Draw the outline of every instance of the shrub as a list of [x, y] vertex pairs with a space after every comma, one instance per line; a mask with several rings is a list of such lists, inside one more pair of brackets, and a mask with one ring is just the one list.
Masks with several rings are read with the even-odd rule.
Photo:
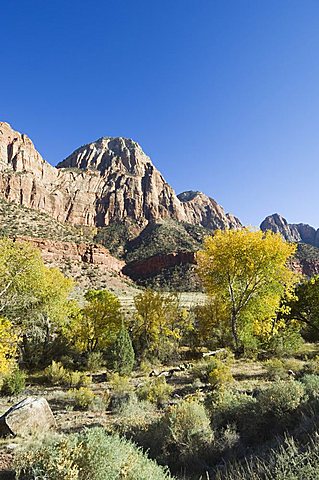
[[111, 350], [111, 360], [112, 368], [121, 375], [128, 375], [132, 372], [135, 360], [135, 356], [133, 347], [132, 342], [128, 333], [126, 329], [122, 327], [115, 341]]
[[278, 381], [260, 393], [257, 401], [262, 413], [272, 413], [279, 417], [296, 409], [300, 404], [305, 393], [305, 389], [301, 383], [296, 381]]
[[46, 368], [44, 372], [46, 378], [49, 383], [53, 385], [60, 385], [64, 382], [66, 375], [67, 372], [61, 363], [59, 362], [52, 361], [51, 365]]
[[91, 382], [91, 377], [82, 372], [78, 371], [67, 371], [64, 378], [62, 382], [62, 384], [72, 387], [88, 386]]
[[46, 368], [44, 372], [47, 380], [50, 384], [55, 385], [63, 385], [71, 387], [75, 387], [86, 386], [90, 384], [91, 378], [84, 373], [79, 371], [69, 371], [63, 367], [62, 363], [58, 362], [52, 361], [52, 364]]
[[235, 425], [239, 429], [248, 428], [248, 424], [250, 420], [254, 415], [256, 404], [256, 399], [249, 395], [231, 391], [233, 390], [219, 390], [207, 396], [205, 403], [207, 409], [212, 419], [212, 424], [218, 428], [225, 428], [229, 425]]
[[4, 395], [17, 395], [21, 393], [25, 390], [26, 381], [26, 377], [25, 373], [18, 369], [14, 369], [11, 374], [4, 377], [3, 383], [1, 389], [1, 393]]
[[233, 358], [226, 350], [225, 353], [221, 351], [221, 354], [207, 360], [203, 360], [199, 362], [193, 367], [192, 372], [194, 378], [199, 378], [202, 382], [209, 383], [215, 388], [223, 387], [232, 382], [233, 378], [231, 372], [231, 366]]
[[273, 381], [287, 379], [288, 375], [286, 369], [282, 360], [277, 358], [272, 359], [268, 360], [264, 363], [264, 366], [267, 372], [267, 375], [268, 379]]
[[85, 387], [81, 387], [78, 389], [72, 389], [68, 391], [68, 396], [71, 400], [75, 407], [82, 410], [85, 410], [92, 406], [93, 403], [95, 399], [95, 396], [93, 392], [90, 388]]
[[306, 395], [307, 395], [310, 400], [315, 400], [319, 398], [319, 375], [310, 374], [306, 374], [301, 378], [301, 382], [304, 387]]
[[165, 447], [172, 455], [177, 454], [177, 459], [180, 455], [183, 461], [192, 459], [199, 454], [199, 452], [209, 446], [213, 438], [213, 433], [210, 426], [210, 421], [206, 412], [204, 405], [192, 400], [191, 401], [183, 400], [178, 404], [170, 408], [163, 419], [164, 426], [166, 427], [167, 433], [165, 440]]
[[130, 397], [132, 396], [133, 388], [128, 378], [126, 377], [122, 377], [117, 373], [111, 375], [110, 378], [111, 397], [110, 406], [112, 410], [119, 410], [125, 403], [129, 401]]
[[123, 479], [130, 480], [167, 480], [172, 478], [166, 470], [151, 460], [139, 449], [129, 441], [117, 436], [107, 435], [103, 429], [95, 428], [81, 433], [47, 438], [45, 442], [35, 444], [34, 440], [16, 455], [15, 462], [18, 480], [31, 480], [35, 478], [39, 480], [111, 480], [119, 480]]
[[305, 364], [303, 371], [306, 374], [312, 374], [319, 375], [319, 356], [315, 356], [315, 357]]
[[115, 423], [116, 431], [121, 434], [127, 434], [130, 436], [134, 436], [137, 434], [146, 430], [148, 426], [158, 418], [158, 414], [156, 410], [156, 406], [150, 402], [145, 400], [140, 400], [133, 394], [128, 401], [121, 408], [120, 406], [118, 418]]
[[162, 407], [167, 401], [173, 390], [173, 387], [167, 384], [165, 377], [157, 377], [142, 385], [137, 391], [137, 395], [140, 400], [146, 400], [152, 403], [156, 403], [158, 407]]
[[86, 367], [88, 371], [93, 372], [95, 372], [99, 370], [103, 367], [103, 356], [102, 352], [89, 352], [86, 363]]

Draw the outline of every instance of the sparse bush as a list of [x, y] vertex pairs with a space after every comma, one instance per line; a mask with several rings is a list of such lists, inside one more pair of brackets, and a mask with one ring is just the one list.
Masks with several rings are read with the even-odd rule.
[[78, 371], [68, 371], [66, 373], [62, 383], [70, 387], [77, 387], [86, 386], [90, 384], [91, 382], [91, 377], [82, 372]]
[[152, 403], [155, 403], [158, 407], [162, 407], [167, 401], [173, 390], [173, 387], [167, 384], [165, 377], [158, 377], [148, 381], [137, 390], [138, 399], [142, 400], [146, 400]]
[[1, 389], [1, 394], [10, 396], [13, 395], [17, 395], [21, 393], [25, 390], [26, 382], [26, 377], [25, 373], [18, 369], [15, 369], [8, 375], [4, 377], [3, 383]]
[[312, 359], [307, 362], [304, 366], [303, 372], [306, 374], [312, 374], [319, 375], [319, 356], [317, 355]]
[[233, 378], [231, 372], [231, 365], [233, 361], [233, 355], [226, 350], [211, 358], [198, 362], [193, 368], [192, 372], [194, 379], [199, 378], [202, 382], [209, 383], [215, 388], [219, 388], [224, 387], [232, 382]]
[[172, 478], [166, 470], [151, 460], [139, 449], [129, 441], [117, 436], [107, 435], [103, 429], [95, 428], [81, 433], [68, 435], [49, 437], [46, 441], [36, 444], [34, 440], [16, 455], [15, 462], [18, 480], [48, 480], [119, 480], [123, 479], [128, 480], [168, 480]]
[[47, 380], [50, 384], [55, 385], [59, 385], [71, 387], [75, 387], [86, 386], [90, 384], [91, 380], [89, 376], [82, 372], [78, 371], [69, 371], [63, 367], [62, 363], [58, 362], [52, 361], [52, 364], [45, 369], [44, 373]]
[[90, 408], [94, 402], [95, 396], [93, 392], [90, 388], [86, 387], [81, 387], [78, 389], [72, 389], [68, 391], [68, 396], [76, 408], [83, 410]]

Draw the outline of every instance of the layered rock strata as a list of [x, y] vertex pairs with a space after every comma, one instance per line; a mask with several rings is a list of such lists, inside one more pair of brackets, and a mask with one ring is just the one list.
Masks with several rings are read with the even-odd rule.
[[239, 220], [228, 214], [213, 200], [201, 193], [195, 192], [186, 192], [178, 197], [137, 143], [130, 139], [105, 137], [79, 148], [55, 167], [47, 163], [37, 151], [28, 137], [15, 131], [6, 123], [0, 123], [0, 196], [10, 201], [45, 212], [60, 222], [69, 222], [76, 225], [103, 226], [118, 222], [132, 221], [140, 228], [144, 227], [147, 223], [166, 218], [202, 225], [212, 229], [219, 228], [237, 228], [241, 226]]

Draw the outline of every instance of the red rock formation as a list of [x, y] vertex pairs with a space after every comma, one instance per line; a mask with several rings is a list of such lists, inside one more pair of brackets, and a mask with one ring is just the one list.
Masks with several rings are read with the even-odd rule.
[[78, 225], [103, 226], [115, 222], [123, 222], [127, 219], [132, 220], [141, 229], [150, 221], [167, 218], [205, 226], [209, 228], [237, 228], [242, 225], [235, 217], [225, 214], [224, 210], [213, 200], [202, 194], [197, 194], [188, 199], [185, 193], [180, 200], [138, 144], [130, 139], [106, 137], [78, 149], [55, 168], [48, 164], [36, 150], [28, 137], [15, 131], [6, 123], [0, 123], [0, 195], [10, 201], [45, 212], [61, 222], [68, 222]]
[[196, 264], [196, 258], [194, 252], [174, 252], [176, 253], [165, 254], [161, 254], [150, 257], [146, 259], [134, 261], [127, 264], [122, 270], [123, 274], [129, 276], [133, 280], [139, 280], [149, 278], [156, 275], [162, 271], [162, 270], [180, 265], [192, 264]]

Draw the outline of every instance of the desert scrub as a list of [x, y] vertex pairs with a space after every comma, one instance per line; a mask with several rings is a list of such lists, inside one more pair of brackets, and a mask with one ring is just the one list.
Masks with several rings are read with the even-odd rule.
[[33, 442], [17, 453], [15, 463], [18, 480], [68, 480], [160, 480], [172, 479], [168, 471], [151, 460], [139, 449], [129, 441], [114, 435], [107, 435], [104, 430], [99, 428], [95, 428], [76, 434], [50, 437], [44, 442], [36, 444]]
[[46, 380], [52, 385], [58, 385], [72, 387], [88, 386], [91, 382], [91, 378], [83, 372], [78, 371], [66, 370], [62, 364], [63, 363], [52, 361], [51, 365], [46, 368], [44, 372]]
[[233, 379], [231, 372], [231, 366], [233, 362], [233, 355], [226, 350], [215, 356], [206, 360], [202, 360], [195, 365], [192, 370], [192, 375], [194, 379], [198, 379], [203, 382], [211, 384], [213, 388], [219, 388], [224, 387], [232, 383]]
[[179, 464], [186, 464], [196, 462], [209, 451], [211, 443], [213, 439], [213, 432], [210, 425], [210, 420], [203, 404], [193, 400], [182, 400], [180, 403], [168, 409], [162, 421], [164, 438], [164, 451], [166, 451], [170, 461], [176, 466]]
[[255, 455], [248, 458], [241, 464], [237, 462], [229, 463], [217, 470], [216, 474], [213, 478], [217, 480], [238, 480], [242, 479], [257, 480], [317, 480], [319, 477], [319, 458], [318, 431], [310, 439], [307, 445], [298, 445], [295, 441], [293, 437], [286, 437], [284, 443], [275, 450], [271, 450], [271, 453], [265, 458], [261, 458]]
[[26, 376], [24, 372], [18, 369], [15, 369], [9, 374], [4, 377], [1, 389], [1, 394], [9, 396], [21, 394], [25, 390], [26, 382]]
[[140, 387], [139, 387], [137, 391], [137, 395], [140, 400], [145, 400], [155, 404], [159, 407], [162, 407], [168, 400], [173, 390], [172, 386], [167, 384], [165, 377], [157, 377], [149, 381]]
[[258, 398], [258, 405], [260, 408], [262, 414], [269, 413], [273, 414], [278, 417], [281, 417], [297, 408], [302, 401], [305, 395], [305, 387], [299, 382], [291, 380], [292, 381], [281, 381], [275, 382], [269, 387], [261, 392]]
[[302, 377], [300, 381], [304, 387], [306, 396], [311, 400], [318, 400], [319, 398], [319, 375], [309, 374], [307, 374]]
[[70, 389], [67, 393], [69, 398], [74, 405], [75, 408], [82, 410], [86, 410], [90, 408], [92, 406], [95, 399], [95, 395], [94, 393], [90, 388], [86, 387], [80, 387], [79, 389], [73, 388], [75, 389]]
[[118, 373], [114, 373], [109, 377], [111, 395], [110, 406], [111, 410], [118, 411], [123, 405], [129, 401], [133, 393], [133, 388], [128, 377], [121, 377]]

